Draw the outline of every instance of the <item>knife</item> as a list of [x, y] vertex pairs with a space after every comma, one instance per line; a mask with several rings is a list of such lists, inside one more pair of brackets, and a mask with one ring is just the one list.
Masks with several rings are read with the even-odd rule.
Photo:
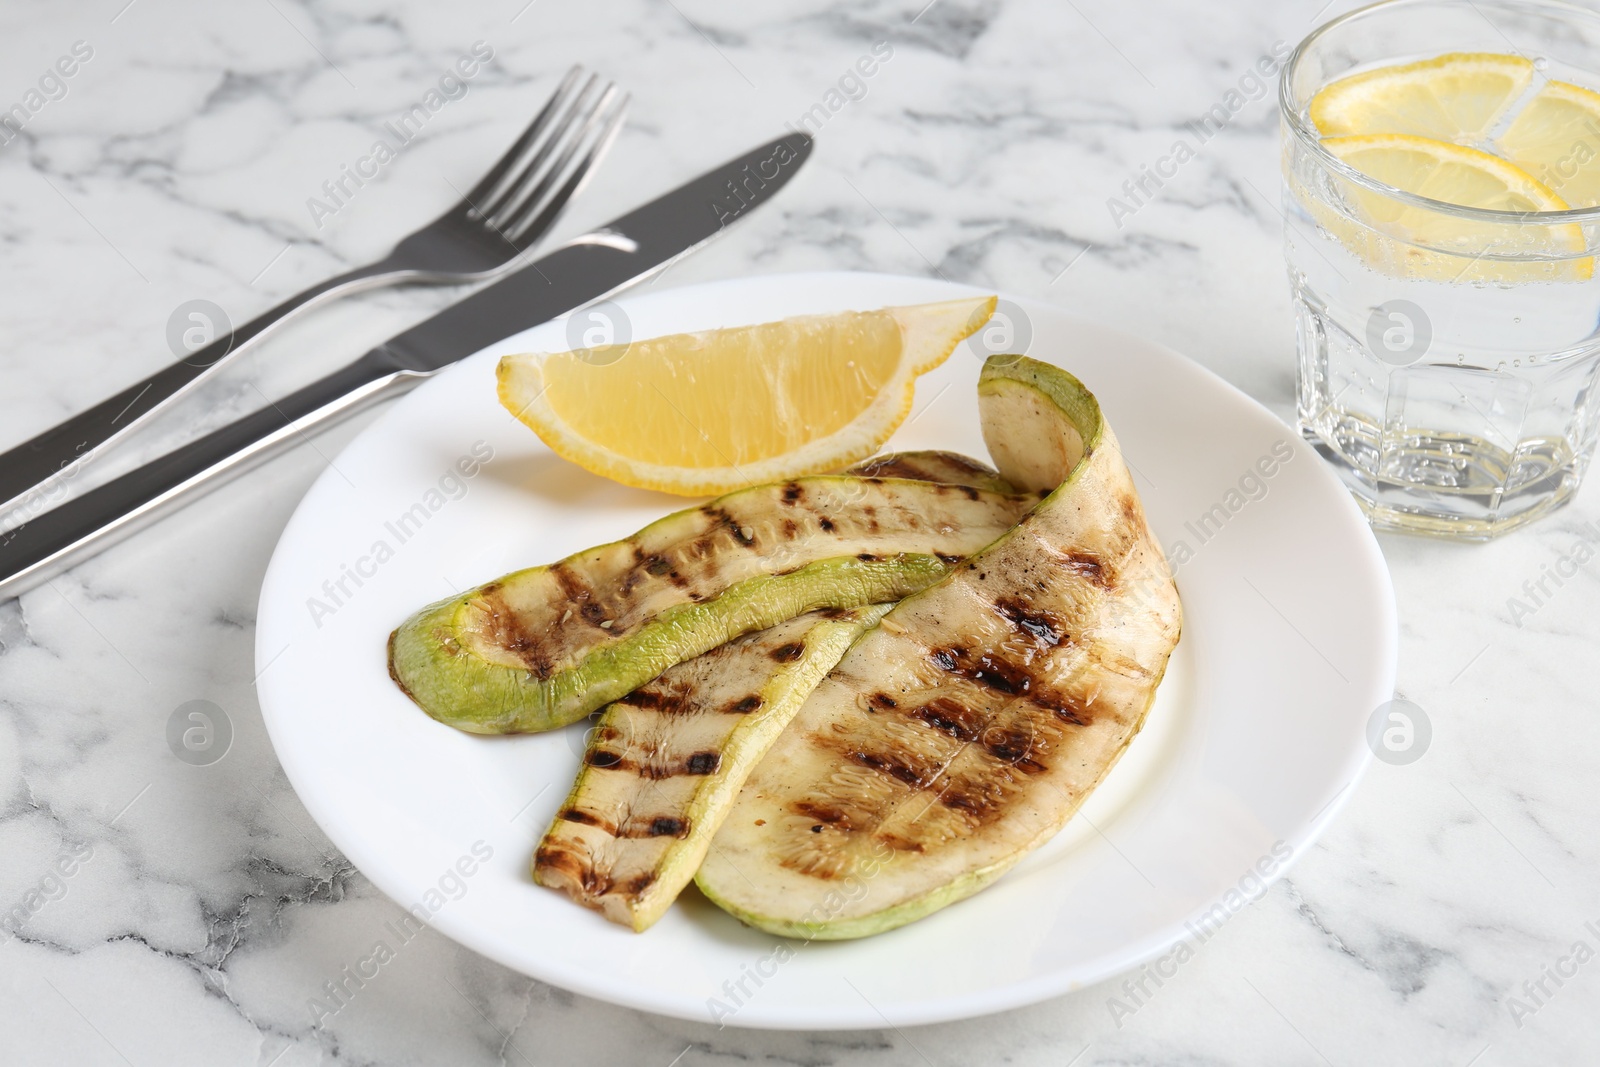
[[506, 337], [602, 299], [644, 279], [690, 253], [775, 195], [810, 156], [813, 141], [803, 133], [790, 133], [758, 147], [599, 228], [579, 236], [513, 274], [382, 343], [352, 363], [266, 407], [0, 534], [0, 601], [13, 597], [86, 559], [186, 502], [305, 438], [309, 431], [406, 391], [446, 367]]

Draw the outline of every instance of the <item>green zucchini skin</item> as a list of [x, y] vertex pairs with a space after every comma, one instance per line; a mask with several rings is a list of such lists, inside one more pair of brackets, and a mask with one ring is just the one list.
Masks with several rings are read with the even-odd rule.
[[492, 734], [549, 730], [575, 721], [682, 662], [738, 636], [822, 607], [852, 608], [899, 599], [939, 579], [953, 563], [998, 537], [1037, 501], [1037, 494], [889, 477], [830, 475], [754, 487], [667, 516], [624, 540], [591, 548], [550, 565], [527, 569], [428, 606], [401, 624], [389, 640], [389, 670], [397, 685], [433, 718], [468, 732]]
[[862, 937], [901, 926], [976, 893], [1061, 829], [1119, 759], [1141, 727], [1179, 636], [1182, 610], [1169, 569], [1150, 528], [1114, 435], [1092, 394], [1067, 372], [1023, 357], [996, 357], [988, 362], [978, 385], [986, 441], [1002, 477], [1014, 485], [1050, 491], [1043, 501], [1001, 538], [899, 604], [858, 641], [818, 686], [752, 774], [721, 826], [695, 880], [704, 894], [741, 921], [781, 936], [829, 940]]

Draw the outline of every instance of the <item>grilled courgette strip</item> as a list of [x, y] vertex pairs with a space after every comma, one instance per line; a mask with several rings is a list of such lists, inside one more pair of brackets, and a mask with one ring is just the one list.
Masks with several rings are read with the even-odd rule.
[[591, 733], [582, 771], [536, 852], [532, 873], [537, 883], [563, 891], [614, 921], [640, 932], [658, 920], [694, 875], [716, 829], [751, 770], [815, 686], [858, 637], [891, 607], [886, 604], [848, 611], [833, 609], [811, 612], [736, 639], [673, 668], [605, 709]]
[[932, 585], [902, 601], [854, 645], [816, 689], [755, 770], [724, 821], [695, 879], [705, 895], [746, 923], [780, 935], [826, 939], [852, 938], [892, 929], [977, 892], [1061, 829], [1109, 771], [1141, 727], [1180, 631], [1180, 605], [1168, 566], [1150, 528], [1114, 435], [1091, 394], [1072, 375], [1047, 364], [1009, 355], [988, 361], [978, 387], [986, 441], [1001, 475], [1016, 486], [1051, 491], [1015, 528]]
[[850, 608], [898, 599], [935, 581], [955, 562], [998, 537], [1037, 501], [1038, 495], [900, 478], [837, 475], [812, 477], [742, 490], [663, 518], [627, 539], [586, 550], [553, 564], [527, 569], [426, 607], [403, 623], [390, 638], [389, 667], [396, 683], [431, 716], [466, 732], [503, 733], [547, 730], [575, 721], [681, 662], [738, 636], [821, 607]]

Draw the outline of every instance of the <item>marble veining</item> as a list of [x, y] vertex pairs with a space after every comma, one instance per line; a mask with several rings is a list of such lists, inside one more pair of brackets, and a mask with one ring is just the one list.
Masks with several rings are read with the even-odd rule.
[[[252, 689], [254, 600], [275, 539], [303, 490], [366, 419], [357, 419], [0, 610], [0, 1064], [422, 1064], [1137, 1065], [1574, 1064], [1600, 1061], [1600, 964], [1575, 959], [1577, 942], [1600, 950], [1594, 774], [1598, 564], [1587, 564], [1529, 615], [1510, 605], [1600, 517], [1593, 485], [1560, 517], [1494, 545], [1456, 546], [1384, 537], [1402, 614], [1401, 691], [1432, 718], [1433, 747], [1411, 766], [1376, 765], [1329, 834], [1258, 902], [1244, 909], [1160, 987], [1130, 975], [1020, 1011], [948, 1025], [827, 1035], [725, 1031], [612, 1007], [518, 976], [424, 930], [341, 1008], [314, 1023], [306, 1005], [398, 912], [324, 838], [288, 786], [264, 733]], [[1275, 103], [1249, 98], [1203, 143], [1190, 131], [1258, 62], [1332, 12], [1312, 0], [1194, 5], [1168, 0], [892, 0], [744, 5], [708, 0], [487, 0], [479, 5], [359, 0], [100, 0], [70, 5], [21, 0], [0, 8], [0, 108], [27, 99], [40, 74], [81, 40], [94, 53], [0, 150], [0, 447], [14, 443], [166, 363], [167, 316], [186, 299], [210, 299], [239, 322], [307, 284], [381, 253], [398, 233], [441, 209], [497, 155], [572, 61], [620, 78], [635, 96], [628, 125], [605, 168], [560, 228], [570, 235], [800, 120], [821, 114], [817, 158], [780, 199], [654, 285], [758, 272], [844, 268], [936, 275], [1050, 300], [1181, 349], [1286, 417], [1292, 410], [1292, 328], [1280, 254]], [[448, 290], [413, 290], [364, 296], [283, 333], [81, 478], [81, 489], [305, 382], [455, 298]], [[374, 179], [331, 216], [315, 217], [307, 201], [478, 41], [494, 58]], [[233, 730], [227, 756], [209, 766], [180, 763], [166, 744], [169, 717], [191, 700], [219, 709]], [[1174, 176], [1130, 205], [1125, 188], [1185, 136], [1198, 145]], [[840, 76], [881, 43], [893, 51], [871, 77], [841, 86]]]

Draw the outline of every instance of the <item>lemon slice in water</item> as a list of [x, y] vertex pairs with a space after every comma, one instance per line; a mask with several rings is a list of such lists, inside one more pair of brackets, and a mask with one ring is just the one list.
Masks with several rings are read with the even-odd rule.
[[1529, 86], [1535, 72], [1532, 62], [1520, 56], [1491, 53], [1450, 53], [1427, 60], [1369, 70], [1331, 83], [1317, 93], [1310, 104], [1310, 118], [1323, 136], [1405, 134], [1456, 143], [1482, 146], [1496, 122]]
[[[1567, 258], [1585, 250], [1583, 230], [1577, 224], [1493, 223], [1461, 218], [1448, 212], [1409, 204], [1349, 181], [1343, 185], [1364, 226], [1323, 207], [1318, 219], [1371, 266], [1388, 273], [1427, 279], [1507, 282], [1584, 280], [1592, 276], [1593, 258]], [[1565, 211], [1568, 202], [1524, 170], [1496, 156], [1466, 146], [1405, 134], [1328, 137], [1322, 142], [1330, 152], [1363, 173], [1391, 187], [1452, 205], [1512, 212]], [[1509, 261], [1499, 256], [1527, 257]]]
[[1600, 94], [1570, 83], [1551, 80], [1526, 105], [1499, 140], [1499, 147], [1506, 157], [1551, 188], [1572, 207], [1600, 207]]

